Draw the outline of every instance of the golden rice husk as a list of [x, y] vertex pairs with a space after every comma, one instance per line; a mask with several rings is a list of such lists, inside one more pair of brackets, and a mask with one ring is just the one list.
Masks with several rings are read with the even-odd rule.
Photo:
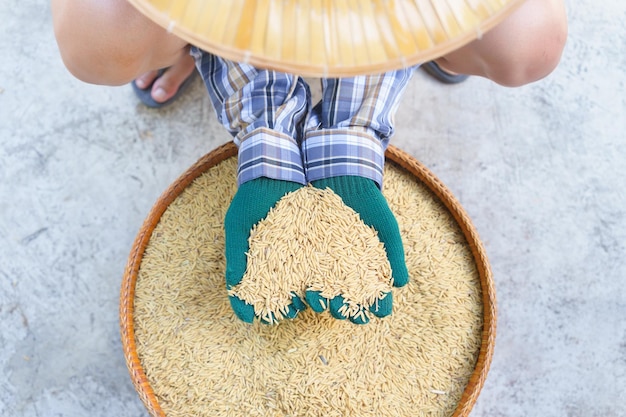
[[398, 221], [404, 243], [410, 282], [404, 288], [394, 289], [394, 312], [390, 317], [372, 320], [368, 325], [360, 326], [307, 310], [297, 318], [272, 327], [259, 323], [248, 325], [236, 318], [230, 307], [224, 282], [224, 249], [223, 218], [235, 190], [236, 159], [230, 157], [195, 179], [169, 206], [154, 229], [143, 256], [135, 287], [134, 308], [134, 332], [138, 357], [161, 408], [168, 417], [197, 416], [451, 416], [474, 369], [481, 344], [482, 314], [481, 285], [471, 250], [457, 224], [442, 204], [417, 180], [393, 164], [387, 164], [383, 191]]

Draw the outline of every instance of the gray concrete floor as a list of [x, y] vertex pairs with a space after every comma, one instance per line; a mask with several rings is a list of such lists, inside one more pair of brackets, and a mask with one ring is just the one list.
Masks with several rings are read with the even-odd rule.
[[[457, 87], [441, 86], [420, 72], [415, 77], [399, 111], [395, 144], [422, 161], [453, 191], [475, 223], [490, 257], [498, 292], [499, 322], [495, 356], [487, 382], [473, 412], [473, 416], [626, 416], [626, 297], [625, 284], [626, 198], [626, 30], [626, 8], [622, 0], [570, 0], [570, 38], [560, 67], [547, 79], [519, 89], [506, 89], [476, 77]], [[118, 328], [119, 287], [127, 257], [137, 230], [160, 193], [198, 158], [230, 138], [217, 122], [199, 80], [189, 95], [165, 111], [151, 111], [139, 105], [128, 86], [113, 88], [86, 85], [72, 78], [62, 65], [53, 37], [48, 5], [44, 0], [2, 0], [0, 8], [0, 148], [0, 416], [138, 416], [147, 415], [130, 382], [123, 359]]]

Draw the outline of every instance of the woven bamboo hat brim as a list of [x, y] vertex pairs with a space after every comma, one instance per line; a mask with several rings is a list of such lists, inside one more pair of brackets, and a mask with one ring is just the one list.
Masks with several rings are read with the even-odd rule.
[[255, 66], [312, 77], [338, 77], [377, 73], [425, 62], [441, 56], [474, 40], [500, 22], [524, 0], [128, 0], [143, 14], [172, 33], [200, 48], [230, 60], [249, 63]]

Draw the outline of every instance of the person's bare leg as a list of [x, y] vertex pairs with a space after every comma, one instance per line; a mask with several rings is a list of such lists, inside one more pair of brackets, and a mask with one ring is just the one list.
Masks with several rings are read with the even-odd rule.
[[152, 97], [157, 103], [162, 103], [168, 100], [176, 94], [181, 86], [195, 70], [195, 60], [189, 55], [182, 55], [176, 63], [166, 69], [157, 80], [158, 70], [153, 70], [142, 74], [135, 79], [135, 83], [140, 89], [145, 89], [152, 85], [151, 92]]
[[125, 0], [51, 0], [52, 12], [55, 34], [64, 63], [72, 74], [83, 81], [96, 84], [119, 85], [128, 83], [142, 74], [152, 70], [173, 66], [188, 54], [187, 43], [154, 23], [140, 13]]
[[479, 39], [435, 61], [443, 69], [452, 73], [483, 76], [505, 86], [520, 86], [540, 79], [552, 72], [560, 60], [567, 36], [567, 19], [563, 0], [527, 0], [507, 18]]

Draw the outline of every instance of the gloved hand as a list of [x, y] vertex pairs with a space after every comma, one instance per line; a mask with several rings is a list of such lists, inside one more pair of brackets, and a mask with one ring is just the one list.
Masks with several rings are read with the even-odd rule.
[[[241, 184], [233, 198], [225, 216], [224, 226], [225, 230], [226, 284], [228, 290], [240, 283], [246, 270], [247, 259], [246, 254], [249, 249], [249, 238], [252, 227], [267, 216], [270, 209], [286, 194], [303, 186], [299, 183], [272, 179], [264, 177], [260, 177]], [[229, 296], [231, 306], [237, 316], [245, 322], [251, 323], [255, 317], [253, 306], [235, 296]], [[298, 312], [307, 307], [300, 298], [294, 295], [286, 317], [294, 318]]]
[[[313, 181], [312, 185], [321, 189], [329, 188], [342, 198], [343, 202], [358, 213], [365, 224], [377, 230], [379, 238], [384, 245], [392, 270], [393, 286], [402, 287], [408, 283], [408, 272], [405, 261], [403, 246], [397, 221], [380, 190], [374, 181], [370, 179], [356, 176], [339, 176]], [[322, 297], [319, 291], [306, 291], [305, 297], [308, 305], [315, 311], [319, 313], [325, 311], [325, 306], [329, 309], [332, 316], [338, 319], [347, 319], [340, 311], [345, 302], [341, 295], [329, 300]], [[392, 314], [392, 293], [390, 292], [371, 306], [362, 306], [378, 317], [384, 317]], [[351, 321], [357, 324], [365, 324], [370, 320], [361, 315], [360, 319], [349, 317]]]

